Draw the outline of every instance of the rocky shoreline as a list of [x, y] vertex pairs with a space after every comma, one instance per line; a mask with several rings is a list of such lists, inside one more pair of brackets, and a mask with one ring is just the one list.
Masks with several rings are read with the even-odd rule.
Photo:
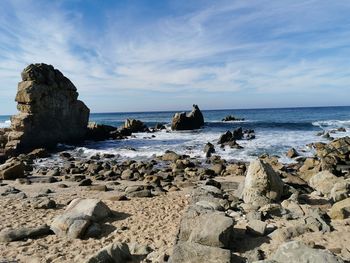
[[[214, 152], [216, 147], [240, 148], [237, 141], [255, 139], [255, 131], [238, 129], [224, 133], [215, 145], [209, 143], [202, 146], [206, 158], [196, 158], [163, 149], [165, 154], [144, 160], [123, 159], [113, 154], [96, 154], [87, 158], [82, 158], [53, 146], [58, 143], [70, 142], [78, 143], [84, 140], [120, 140], [138, 132], [149, 132], [151, 136], [165, 127], [161, 123], [150, 129], [139, 120], [126, 120], [123, 127], [117, 127], [88, 123], [88, 108], [77, 100], [78, 95], [73, 84], [57, 70], [45, 64], [34, 64], [24, 70], [16, 99], [21, 113], [12, 119], [11, 128], [0, 130], [1, 161], [0, 170], [0, 203], [2, 219], [0, 223], [0, 262], [182, 262], [318, 262], [350, 262], [350, 137], [332, 139], [328, 132], [329, 143], [312, 143], [315, 155], [311, 157], [302, 157], [294, 148], [286, 153], [295, 162], [283, 165], [276, 156], [263, 155], [250, 163], [224, 160]], [[173, 130], [200, 129], [204, 124], [204, 118], [197, 105], [193, 105], [193, 112], [175, 114], [172, 123]], [[62, 125], [67, 119], [72, 125], [69, 131]], [[53, 153], [57, 158], [57, 162], [48, 163]], [[234, 120], [232, 116], [226, 120]]]

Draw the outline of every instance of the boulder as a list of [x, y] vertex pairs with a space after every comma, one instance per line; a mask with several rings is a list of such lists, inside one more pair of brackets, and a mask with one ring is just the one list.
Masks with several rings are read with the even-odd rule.
[[21, 113], [11, 118], [11, 126], [10, 130], [7, 134], [8, 138], [5, 148], [7, 154], [18, 154], [24, 152], [28, 152], [36, 148], [48, 148], [64, 142], [73, 143], [84, 140], [87, 130], [89, 115], [89, 110], [84, 103], [78, 100], [78, 95], [77, 90], [73, 83], [60, 72], [51, 65], [41, 64], [31, 64], [22, 71], [22, 80], [18, 85], [18, 91], [16, 96], [17, 108]]
[[243, 199], [245, 203], [250, 203], [255, 205], [262, 206], [274, 202], [279, 201], [283, 192], [283, 183], [281, 179], [278, 174], [274, 171], [270, 165], [266, 163], [261, 160], [255, 160], [250, 163], [244, 183], [243, 194], [242, 192]]
[[328, 195], [330, 194], [332, 189], [335, 184], [342, 181], [343, 179], [337, 177], [330, 172], [328, 171], [322, 171], [312, 177], [309, 181], [309, 185], [317, 191], [318, 191], [324, 195]]
[[334, 204], [331, 208], [328, 214], [333, 220], [344, 219], [349, 218], [350, 216], [350, 198], [348, 198]]
[[89, 140], [99, 141], [106, 140], [112, 137], [111, 133], [117, 130], [117, 128], [109, 125], [98, 124], [94, 122], [89, 122], [88, 127], [87, 136], [85, 137]]
[[85, 232], [92, 223], [98, 223], [112, 214], [111, 210], [101, 201], [97, 199], [85, 199], [77, 198], [72, 201], [67, 207], [62, 215], [59, 215], [55, 217], [50, 227], [56, 235], [61, 236], [67, 236], [71, 238], [82, 238]]
[[290, 158], [294, 158], [299, 156], [299, 154], [295, 148], [292, 148], [288, 150], [286, 154], [287, 157]]
[[85, 262], [88, 263], [123, 263], [128, 262], [132, 260], [132, 256], [130, 253], [128, 245], [124, 243], [121, 243], [117, 242], [119, 243], [114, 243], [107, 246], [103, 248]]
[[142, 121], [134, 119], [126, 119], [124, 126], [125, 129], [129, 129], [132, 133], [143, 132], [147, 131], [148, 129], [147, 127]]
[[174, 130], [189, 130], [200, 129], [203, 125], [204, 127], [204, 118], [202, 114], [202, 113], [197, 105], [193, 105], [193, 107], [192, 111], [188, 114], [184, 112], [175, 114], [172, 120], [171, 129]]
[[211, 157], [212, 154], [215, 153], [215, 149], [214, 145], [209, 142], [205, 145], [203, 152], [204, 151], [205, 154], [207, 158]]
[[231, 241], [233, 237], [233, 228], [234, 222], [232, 218], [225, 216], [225, 214], [220, 212], [214, 212], [210, 213], [204, 214], [196, 218], [196, 222], [193, 228], [189, 237], [188, 241], [208, 246], [217, 247], [229, 247]]
[[243, 121], [246, 119], [242, 118], [238, 118], [232, 115], [229, 115], [222, 119], [223, 122], [234, 121]]
[[220, 248], [207, 246], [189, 242], [186, 242], [175, 245], [173, 253], [170, 259], [170, 263], [204, 263], [202, 262], [211, 263], [231, 263], [231, 254], [230, 250], [222, 249]]
[[298, 241], [292, 241], [281, 245], [277, 250], [272, 257], [272, 259], [279, 263], [286, 263], [284, 262], [293, 263], [299, 263], [303, 262], [314, 263], [343, 263], [343, 261], [332, 254], [326, 250], [314, 249], [311, 248]]
[[337, 202], [347, 198], [350, 197], [350, 179], [347, 179], [347, 180], [336, 183], [334, 185], [331, 190], [330, 196], [334, 202]]
[[46, 225], [41, 225], [43, 226], [35, 227], [24, 227], [16, 229], [5, 229], [0, 232], [0, 242], [9, 242], [21, 240], [26, 239], [30, 239], [35, 238], [41, 236], [48, 235], [52, 233], [50, 227]]
[[8, 160], [4, 163], [5, 164], [0, 165], [0, 179], [7, 180], [14, 180], [18, 178], [22, 178], [26, 177], [26, 174], [24, 173], [25, 169], [25, 167], [22, 161], [16, 158], [12, 158]]

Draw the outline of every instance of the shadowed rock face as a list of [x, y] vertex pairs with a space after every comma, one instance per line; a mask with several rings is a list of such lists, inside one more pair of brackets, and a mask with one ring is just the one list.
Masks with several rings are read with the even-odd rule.
[[85, 104], [77, 99], [78, 93], [74, 84], [59, 71], [50, 65], [42, 64], [31, 64], [22, 71], [22, 80], [18, 85], [18, 89], [16, 97], [17, 109], [21, 112], [11, 118], [11, 128], [7, 135], [7, 141], [5, 149], [8, 154], [29, 151], [35, 148], [43, 147], [47, 148], [53, 146], [59, 142], [76, 142], [84, 139], [87, 129], [89, 114], [89, 110]]
[[173, 118], [172, 121], [172, 127], [171, 125], [172, 130], [190, 130], [197, 129], [201, 128], [204, 124], [204, 118], [198, 106], [197, 105], [193, 105], [193, 107], [192, 111], [188, 114], [184, 113], [186, 112], [180, 113], [176, 113]]

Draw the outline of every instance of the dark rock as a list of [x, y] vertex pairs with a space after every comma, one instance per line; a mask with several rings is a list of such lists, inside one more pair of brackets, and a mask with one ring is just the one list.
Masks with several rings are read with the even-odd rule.
[[131, 255], [127, 244], [123, 243], [113, 243], [103, 248], [99, 251], [96, 254], [86, 261], [86, 263], [122, 263], [129, 262], [133, 259]]
[[90, 186], [92, 183], [91, 179], [88, 178], [83, 180], [79, 183], [79, 186]]
[[18, 229], [2, 230], [0, 233], [0, 242], [9, 242], [21, 240], [26, 239], [30, 239], [34, 238], [51, 234], [52, 232], [49, 226], [45, 225], [41, 225], [43, 226], [35, 227], [23, 227]]
[[142, 121], [133, 119], [127, 119], [125, 122], [124, 127], [125, 129], [129, 129], [132, 133], [143, 132], [148, 131], [148, 129], [147, 127]]
[[99, 124], [92, 122], [91, 121], [88, 125], [88, 129], [86, 137], [86, 139], [90, 140], [99, 141], [105, 140], [109, 139], [113, 137], [111, 134], [113, 132], [117, 130], [117, 128], [109, 125]]
[[215, 153], [215, 149], [214, 145], [209, 142], [205, 145], [204, 150], [204, 152], [207, 158], [211, 157], [212, 154]]
[[27, 176], [26, 175], [24, 172], [25, 168], [24, 163], [20, 160], [16, 158], [12, 158], [8, 160], [4, 163], [5, 164], [0, 165], [0, 179], [7, 180], [14, 180], [18, 178], [22, 178]]
[[221, 120], [225, 122], [232, 121], [243, 121], [246, 119], [242, 118], [237, 118], [232, 115], [229, 115], [227, 116]]
[[172, 124], [171, 126], [172, 130], [189, 130], [200, 129], [204, 124], [204, 118], [200, 110], [197, 105], [193, 105], [193, 107], [192, 111], [188, 114], [184, 112], [175, 114], [172, 120]]

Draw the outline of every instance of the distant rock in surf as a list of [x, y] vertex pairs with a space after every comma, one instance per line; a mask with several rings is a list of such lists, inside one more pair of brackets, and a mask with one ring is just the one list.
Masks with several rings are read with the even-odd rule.
[[222, 119], [223, 122], [234, 121], [243, 121], [246, 119], [242, 118], [236, 118], [236, 117], [232, 115], [229, 115]]
[[7, 134], [7, 141], [5, 147], [5, 151], [7, 155], [17, 154], [30, 151], [36, 148], [46, 148], [54, 146], [60, 142], [68, 142], [72, 143], [83, 140], [86, 134], [89, 116], [89, 109], [82, 101], [78, 100], [78, 93], [76, 88], [72, 82], [53, 66], [41, 63], [42, 64], [32, 64], [25, 68], [21, 74], [22, 80], [18, 85], [18, 91], [16, 96], [17, 108], [20, 113], [12, 117], [10, 130]]
[[192, 111], [188, 114], [184, 112], [175, 114], [172, 120], [172, 124], [171, 126], [172, 130], [189, 130], [200, 129], [204, 124], [204, 119], [203, 115], [198, 106], [194, 104], [193, 107]]
[[142, 121], [134, 119], [126, 119], [125, 123], [123, 128], [128, 129], [133, 133], [138, 132], [143, 132], [148, 131], [148, 128]]

